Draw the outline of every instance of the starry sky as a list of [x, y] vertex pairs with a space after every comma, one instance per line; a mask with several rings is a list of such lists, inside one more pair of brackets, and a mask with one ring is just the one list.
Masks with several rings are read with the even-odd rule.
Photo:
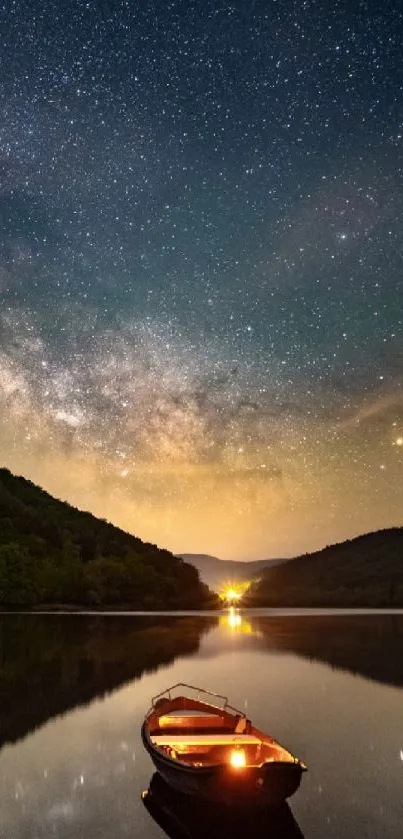
[[210, 553], [226, 558], [247, 559], [294, 555], [375, 529], [403, 523], [403, 9], [399, 3], [343, 0], [126, 0], [4, 0], [0, 18], [0, 463], [41, 485], [51, 493], [172, 551]]

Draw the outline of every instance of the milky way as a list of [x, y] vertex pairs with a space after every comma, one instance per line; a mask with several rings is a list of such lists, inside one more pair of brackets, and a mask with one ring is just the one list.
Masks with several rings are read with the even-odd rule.
[[403, 17], [398, 4], [356, 2], [180, 2], [33, 2], [5, 3], [0, 12], [1, 63], [0, 112], [0, 461], [55, 494], [172, 551], [213, 553], [226, 558], [253, 558], [295, 554], [374, 529], [403, 523], [403, 227]]

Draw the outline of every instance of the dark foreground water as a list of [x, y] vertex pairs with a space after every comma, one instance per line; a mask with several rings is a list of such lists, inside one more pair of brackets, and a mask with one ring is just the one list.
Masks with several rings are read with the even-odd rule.
[[[299, 790], [291, 800], [288, 829], [250, 819], [245, 838], [318, 839], [397, 839], [403, 836], [403, 615], [273, 615], [258, 613], [229, 620], [228, 616], [78, 616], [0, 615], [0, 838], [7, 839], [120, 839], [124, 837], [156, 839], [165, 835], [144, 806], [140, 793], [149, 786], [154, 769], [140, 741], [140, 726], [151, 697], [173, 683], [185, 681], [228, 695], [232, 704], [245, 709], [256, 725], [274, 735], [309, 765]], [[180, 834], [180, 809], [176, 808], [177, 836], [192, 836], [192, 810], [187, 812], [186, 833]], [[194, 807], [194, 830], [203, 836], [203, 811]], [[216, 829], [206, 828], [208, 839], [224, 835], [218, 822]]]

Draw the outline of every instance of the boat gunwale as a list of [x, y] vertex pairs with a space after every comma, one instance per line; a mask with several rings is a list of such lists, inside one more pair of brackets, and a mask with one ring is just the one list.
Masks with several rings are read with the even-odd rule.
[[[149, 710], [146, 715], [146, 718], [154, 712], [157, 707], [157, 703], [163, 700], [170, 701], [181, 698], [190, 700], [195, 702], [199, 702], [209, 708], [213, 708], [222, 713], [234, 713], [242, 718], [246, 719], [246, 713], [243, 711], [229, 704], [228, 697], [184, 682], [178, 682], [151, 698], [151, 705]], [[196, 692], [199, 695], [195, 697], [182, 694], [172, 698], [170, 693], [178, 688], [186, 688]], [[224, 701], [223, 708], [215, 703], [211, 702], [206, 702], [198, 697], [201, 693]]]

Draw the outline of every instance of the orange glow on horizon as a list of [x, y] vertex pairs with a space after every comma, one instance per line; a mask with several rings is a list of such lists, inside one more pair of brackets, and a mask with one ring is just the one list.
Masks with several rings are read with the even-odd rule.
[[229, 604], [234, 603], [234, 602], [238, 603], [248, 590], [250, 586], [250, 581], [238, 581], [234, 582], [227, 582], [223, 583], [219, 591], [219, 595], [221, 600], [225, 601]]
[[235, 589], [233, 588], [229, 588], [225, 593], [225, 599], [230, 600], [239, 600], [241, 597], [241, 593]]

